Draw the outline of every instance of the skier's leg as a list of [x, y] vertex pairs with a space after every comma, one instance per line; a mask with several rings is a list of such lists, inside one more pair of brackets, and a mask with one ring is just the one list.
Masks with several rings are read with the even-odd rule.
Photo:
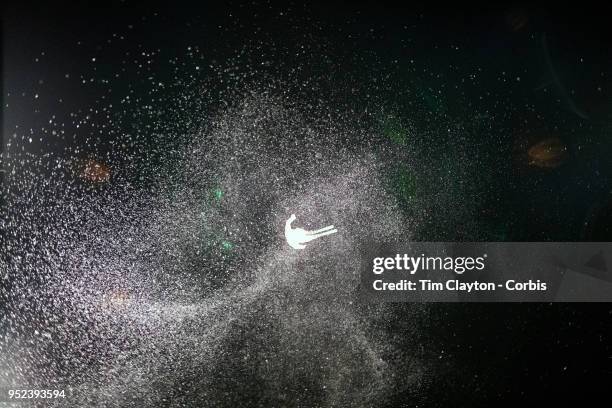
[[329, 230], [322, 232], [321, 232], [315, 235], [310, 235], [310, 238], [314, 239], [319, 238], [323, 236], [329, 235], [337, 232], [336, 228], [331, 230]]
[[308, 235], [316, 235], [320, 233], [325, 232], [329, 230], [334, 229], [334, 225], [330, 225], [323, 228], [316, 230], [307, 232]]

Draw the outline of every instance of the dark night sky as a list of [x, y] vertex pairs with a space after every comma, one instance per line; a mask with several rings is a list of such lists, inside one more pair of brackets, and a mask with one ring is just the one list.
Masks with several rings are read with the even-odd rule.
[[[126, 56], [159, 49], [162, 56], [152, 69], [160, 82], [172, 82], [175, 72], [167, 60], [184, 55], [187, 47], [200, 47], [204, 58], [188, 62], [222, 65], [246, 44], [244, 60], [260, 74], [294, 79], [311, 77], [320, 97], [347, 110], [384, 105], [392, 106], [399, 116], [408, 116], [412, 109], [429, 112], [413, 119], [417, 130], [460, 124], [467, 129], [476, 115], [489, 115], [466, 139], [465, 161], [485, 157], [473, 184], [480, 190], [478, 240], [610, 241], [612, 153], [612, 77], [611, 30], [608, 13], [585, 4], [537, 6], [515, 4], [491, 6], [459, 5], [400, 6], [376, 2], [303, 4], [258, 2], [243, 6], [238, 3], [200, 2], [195, 4], [118, 2], [71, 5], [57, 1], [39, 7], [20, 2], [6, 6], [3, 15], [3, 111], [4, 147], [15, 129], [44, 129], [51, 114], [62, 119], [105, 100], [118, 103], [125, 93], [147, 89], [142, 80], [148, 71], [129, 65], [116, 79], [112, 77]], [[480, 304], [436, 306], [431, 313], [432, 329], [421, 341], [453, 355], [453, 364], [433, 363], [441, 377], [431, 379], [430, 394], [419, 397], [425, 406], [489, 406], [503, 398], [501, 405], [542, 399], [575, 398], [605, 391], [612, 374], [612, 350], [610, 340], [612, 310], [609, 305]], [[555, 171], [519, 163], [530, 145], [550, 137], [561, 139], [570, 152]], [[473, 231], [452, 217], [443, 225], [432, 222], [419, 231], [423, 240], [469, 239]], [[82, 128], [70, 139], [35, 142], [26, 146], [32, 152], [58, 152], [81, 145], [90, 134]], [[551, 87], [542, 40], [545, 36], [555, 69], [575, 106], [589, 118], [580, 118], [569, 103]], [[422, 132], [417, 141], [431, 157], [453, 150], [454, 142]], [[82, 146], [87, 153], [102, 155], [117, 135], [100, 135], [100, 147]], [[81, 79], [111, 77], [112, 86], [94, 83], [83, 87]], [[416, 395], [402, 389], [392, 401], [399, 406]], [[308, 44], [309, 56], [294, 56], [301, 44]], [[127, 40], [108, 42], [114, 34], [126, 36]], [[391, 333], [401, 337], [401, 327], [389, 327]], [[427, 90], [414, 99], [414, 88]], [[401, 316], [402, 306], [397, 304], [393, 311]], [[375, 77], [381, 84], [366, 86]], [[342, 85], [328, 86], [341, 77]], [[302, 65], [299, 76], [291, 70]], [[446, 97], [435, 96], [443, 88]]]

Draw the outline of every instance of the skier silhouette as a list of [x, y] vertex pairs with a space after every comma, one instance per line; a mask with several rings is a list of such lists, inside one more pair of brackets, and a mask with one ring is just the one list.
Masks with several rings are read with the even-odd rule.
[[295, 249], [303, 249], [307, 247], [304, 244], [320, 237], [338, 232], [332, 225], [313, 231], [309, 231], [299, 228], [292, 228], [291, 224], [296, 218], [295, 214], [292, 214], [285, 224], [285, 235], [288, 245]]

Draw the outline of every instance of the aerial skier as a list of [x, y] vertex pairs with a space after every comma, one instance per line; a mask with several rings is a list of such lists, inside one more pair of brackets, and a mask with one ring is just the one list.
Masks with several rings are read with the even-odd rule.
[[307, 247], [303, 244], [324, 236], [332, 234], [337, 232], [333, 225], [330, 225], [314, 231], [309, 231], [299, 228], [292, 228], [291, 224], [296, 218], [295, 214], [292, 214], [285, 224], [285, 236], [288, 244], [295, 249], [303, 249]]

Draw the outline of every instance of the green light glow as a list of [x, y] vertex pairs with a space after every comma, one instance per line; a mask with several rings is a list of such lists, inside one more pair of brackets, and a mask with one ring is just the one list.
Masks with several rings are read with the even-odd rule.
[[404, 168], [400, 168], [395, 174], [392, 178], [391, 183], [392, 188], [395, 190], [395, 194], [402, 200], [409, 201], [415, 198], [417, 186], [416, 185], [416, 178], [413, 173], [409, 170]]
[[399, 118], [393, 115], [387, 115], [382, 122], [382, 126], [383, 134], [388, 138], [394, 142], [401, 145], [406, 145], [408, 140], [408, 134], [407, 130], [403, 127], [401, 122]]
[[224, 194], [224, 192], [220, 189], [218, 188], [213, 190], [213, 194], [216, 200], [219, 201], [223, 198]]
[[226, 240], [222, 240], [224, 241], [221, 241], [221, 245], [222, 249], [226, 251], [230, 251], [234, 248], [234, 244], [231, 242]]

